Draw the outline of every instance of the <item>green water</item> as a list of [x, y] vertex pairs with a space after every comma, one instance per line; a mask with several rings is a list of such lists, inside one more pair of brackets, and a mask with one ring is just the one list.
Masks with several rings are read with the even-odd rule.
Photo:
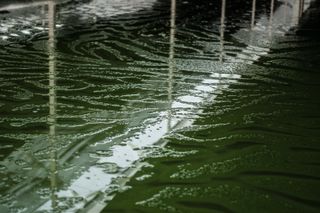
[[[192, 1], [136, 0], [133, 4], [126, 1], [79, 1], [56, 1], [32, 6], [22, 9], [11, 9], [0, 12], [0, 212], [155, 212], [318, 212], [320, 208], [319, 192], [320, 186], [319, 160], [320, 116], [319, 86], [320, 46], [317, 12], [318, 5], [311, 5], [311, 9], [305, 11], [299, 23], [295, 9], [298, 1], [292, 1], [290, 5], [276, 1], [257, 0], [255, 7], [252, 1]], [[0, 9], [8, 4], [0, 3]]]
[[319, 153], [320, 149], [319, 144], [319, 85], [319, 41], [292, 36], [288, 36], [273, 49], [271, 54], [263, 58], [258, 62], [248, 67], [243, 78], [219, 95], [215, 102], [208, 104], [203, 112], [191, 127], [173, 133], [165, 139], [169, 141], [165, 150], [157, 150], [157, 154], [146, 160], [149, 166], [141, 171], [133, 177], [129, 184], [130, 188], [126, 191], [117, 195], [104, 212], [319, 212]]

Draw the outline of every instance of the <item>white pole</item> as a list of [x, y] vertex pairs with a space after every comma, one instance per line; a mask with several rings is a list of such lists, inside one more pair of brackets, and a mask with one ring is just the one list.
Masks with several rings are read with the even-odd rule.
[[50, 169], [51, 174], [50, 176], [52, 209], [55, 209], [57, 205], [57, 198], [56, 194], [57, 188], [57, 157], [55, 144], [56, 128], [56, 79], [55, 44], [55, 1], [48, 1], [48, 42], [49, 64], [49, 115], [48, 119], [49, 127], [49, 140], [51, 149], [50, 158], [51, 158]]
[[171, 6], [170, 25], [170, 29], [169, 48], [169, 66], [168, 85], [168, 100], [169, 104], [168, 109], [168, 130], [169, 132], [171, 128], [172, 100], [173, 78], [175, 66], [174, 57], [175, 38], [176, 28], [176, 0], [171, 0]]

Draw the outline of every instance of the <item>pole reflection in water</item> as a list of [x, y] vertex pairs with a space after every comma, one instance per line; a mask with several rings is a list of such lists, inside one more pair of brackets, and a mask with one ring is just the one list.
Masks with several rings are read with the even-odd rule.
[[226, 4], [226, 0], [222, 0], [221, 12], [220, 27], [220, 55], [219, 59], [220, 63], [222, 63], [224, 59], [224, 52], [223, 54], [224, 48], [224, 39], [225, 23], [225, 16]]
[[45, 20], [46, 12], [46, 5], [42, 5], [41, 7], [41, 11], [42, 23], [42, 27], [45, 27], [46, 23], [45, 21], [46, 19]]
[[[304, 5], [304, 0], [295, 0], [297, 1], [290, 2], [292, 7], [293, 7], [292, 12], [292, 22], [291, 26], [295, 26], [299, 24], [300, 17], [301, 17], [305, 8]], [[311, 2], [309, 1], [308, 1], [309, 3]]]
[[94, 9], [93, 7], [94, 14], [92, 18], [93, 19], [93, 23], [96, 23], [97, 21], [97, 9], [99, 5], [97, 1], [98, 0], [93, 0]]
[[270, 12], [269, 23], [268, 32], [269, 30], [269, 38], [271, 39], [272, 36], [273, 24], [274, 8], [274, 0], [271, 0]]
[[255, 20], [256, 6], [256, 0], [253, 0], [252, 3], [252, 8], [251, 23], [251, 29], [252, 31], [255, 25]]
[[176, 19], [176, 0], [171, 0], [171, 7], [170, 26], [170, 31], [169, 50], [169, 67], [168, 86], [168, 105], [169, 103], [168, 110], [168, 130], [169, 132], [172, 126], [171, 122], [172, 112], [172, 97], [173, 77], [175, 66], [174, 53], [175, 43], [176, 23], [175, 25]]
[[302, 15], [304, 10], [304, 0], [300, 0], [299, 4], [300, 2], [299, 7], [299, 19]]
[[48, 35], [49, 37], [48, 42], [49, 64], [49, 115], [48, 119], [49, 127], [49, 142], [51, 150], [50, 151], [50, 170], [51, 174], [50, 177], [51, 191], [52, 209], [55, 209], [57, 205], [56, 201], [57, 199], [56, 193], [57, 189], [57, 157], [55, 140], [56, 134], [56, 79], [55, 44], [55, 3], [52, 1], [48, 1]]
[[285, 0], [285, 4], [284, 2], [285, 7], [284, 18], [283, 19], [285, 23], [287, 22], [288, 10], [288, 0]]
[[256, 6], [256, 0], [252, 0], [251, 18], [250, 33], [249, 37], [250, 35], [249, 45], [252, 45], [254, 37], [255, 20]]

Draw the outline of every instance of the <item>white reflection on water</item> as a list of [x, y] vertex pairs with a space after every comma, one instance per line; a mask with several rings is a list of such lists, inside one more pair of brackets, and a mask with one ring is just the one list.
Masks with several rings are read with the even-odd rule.
[[[43, 26], [43, 20], [46, 19], [43, 8], [52, 3], [57, 5], [63, 2], [66, 6], [59, 8], [59, 23], [55, 21], [55, 27], [59, 28], [69, 24], [68, 21], [71, 16], [76, 16], [84, 23], [89, 23], [96, 22], [97, 18], [111, 17], [138, 12], [143, 9], [151, 8], [157, 0], [92, 0], [83, 4], [77, 4], [76, 7], [72, 7], [72, 0], [58, 0], [44, 1], [40, 0], [38, 1], [34, 1], [19, 3], [16, 2], [0, 7], [0, 11], [9, 11], [10, 13], [6, 15], [5, 20], [1, 20], [0, 25], [0, 43], [12, 39], [25, 39], [37, 34], [40, 34], [49, 29]], [[22, 25], [24, 29], [20, 29]]]

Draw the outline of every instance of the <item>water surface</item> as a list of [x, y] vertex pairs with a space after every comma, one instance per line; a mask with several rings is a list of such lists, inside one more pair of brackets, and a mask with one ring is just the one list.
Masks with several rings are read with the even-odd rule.
[[[1, 185], [0, 210], [4, 212], [99, 212], [158, 212], [255, 212], [259, 211], [294, 212], [316, 212], [319, 208], [319, 114], [319, 72], [319, 40], [313, 25], [309, 26], [310, 20], [309, 0], [302, 10], [299, 1], [286, 2], [274, 1], [180, 1], [109, 1], [45, 2], [19, 9], [7, 8], [1, 15], [0, 82], [0, 131]], [[296, 33], [301, 15], [306, 24]]]

